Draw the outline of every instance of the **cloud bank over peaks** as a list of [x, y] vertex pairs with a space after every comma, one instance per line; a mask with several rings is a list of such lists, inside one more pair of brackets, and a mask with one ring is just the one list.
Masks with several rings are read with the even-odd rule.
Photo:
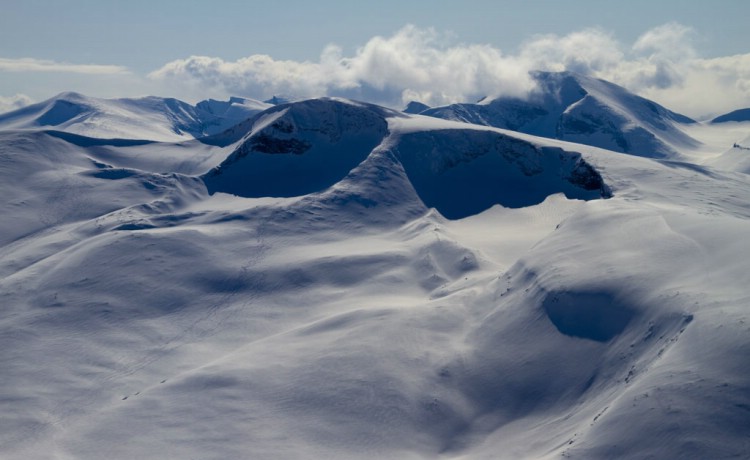
[[422, 29], [409, 25], [389, 37], [375, 36], [350, 57], [343, 56], [341, 48], [335, 45], [326, 46], [317, 62], [304, 62], [276, 60], [266, 55], [254, 55], [231, 62], [212, 57], [194, 56], [181, 60], [172, 61], [149, 75], [152, 79], [196, 86], [220, 86], [229, 94], [238, 94], [258, 98], [264, 98], [274, 94], [289, 94], [302, 97], [330, 95], [356, 98], [397, 107], [413, 99], [433, 105], [476, 99], [493, 92], [523, 96], [534, 87], [528, 73], [529, 68], [513, 56], [506, 56], [493, 46], [472, 44], [445, 45], [445, 38], [432, 29]]
[[[693, 46], [698, 34], [690, 28], [677, 23], [668, 23], [646, 31], [632, 43], [623, 43], [610, 32], [597, 28], [589, 28], [562, 35], [534, 35], [509, 53], [489, 44], [460, 43], [450, 34], [408, 25], [389, 36], [375, 36], [347, 57], [339, 45], [327, 45], [315, 61], [280, 60], [268, 55], [256, 54], [233, 61], [207, 56], [193, 56], [167, 63], [144, 78], [121, 66], [65, 63], [28, 58], [16, 59], [0, 58], [0, 72], [19, 74], [26, 72], [58, 74], [60, 91], [73, 89], [88, 93], [97, 88], [97, 94], [123, 97], [122, 88], [128, 88], [128, 94], [165, 94], [187, 100], [244, 96], [263, 100], [275, 95], [293, 99], [324, 96], [339, 96], [368, 101], [400, 109], [413, 99], [434, 106], [458, 102], [473, 102], [484, 97], [510, 96], [527, 97], [536, 87], [528, 72], [535, 70], [560, 71], [567, 70], [612, 81], [634, 92], [694, 118], [709, 117], [750, 106], [750, 54], [709, 58], [700, 57]], [[31, 101], [21, 96], [0, 98], [0, 111], [17, 108]], [[14, 90], [36, 96], [27, 87]]]
[[266, 55], [254, 55], [234, 61], [226, 61], [218, 57], [195, 56], [171, 62], [149, 74], [150, 79], [166, 84], [214, 91], [218, 88], [227, 95], [241, 95], [262, 99], [277, 94], [301, 97], [340, 96], [366, 100], [400, 108], [412, 99], [434, 106], [456, 102], [473, 101], [481, 97], [507, 95], [525, 97], [535, 88], [528, 71], [537, 70], [560, 71], [567, 70], [612, 81], [675, 110], [694, 116], [710, 115], [750, 105], [750, 54], [702, 60], [693, 47], [694, 30], [678, 23], [668, 23], [647, 31], [631, 45], [623, 44], [610, 33], [598, 28], [590, 28], [563, 35], [535, 35], [521, 45], [515, 54], [506, 54], [491, 45], [452, 43], [449, 35], [408, 25], [389, 37], [375, 36], [348, 58], [337, 45], [326, 46], [317, 62], [278, 60]]

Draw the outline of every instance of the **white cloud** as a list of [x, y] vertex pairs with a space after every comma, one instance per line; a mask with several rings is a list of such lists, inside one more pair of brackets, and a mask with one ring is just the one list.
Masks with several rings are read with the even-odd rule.
[[555, 71], [567, 70], [606, 79], [627, 87], [636, 93], [653, 88], [664, 89], [680, 85], [689, 70], [689, 64], [696, 56], [691, 39], [693, 32], [690, 28], [674, 23], [669, 23], [650, 30], [637, 39], [633, 45], [629, 47], [617, 41], [612, 34], [596, 28], [579, 31], [561, 37], [555, 35], [537, 36], [528, 41], [521, 47], [520, 55], [530, 68]]
[[694, 58], [696, 53], [693, 48], [692, 39], [694, 32], [691, 28], [677, 23], [668, 23], [649, 30], [639, 37], [632, 47], [635, 52], [645, 54], [651, 57], [667, 58], [675, 61]]
[[108, 74], [121, 74], [130, 72], [126, 67], [113, 65], [79, 64], [62, 63], [54, 61], [29, 58], [20, 58], [16, 59], [0, 58], [0, 71], [13, 72], [56, 72], [105, 75]]
[[0, 113], [3, 113], [15, 110], [31, 104], [33, 101], [29, 96], [22, 94], [17, 94], [13, 96], [4, 97], [6, 96], [0, 96]]
[[617, 66], [624, 58], [621, 46], [612, 35], [596, 28], [591, 28], [569, 34], [562, 37], [555, 35], [542, 35], [534, 37], [523, 44], [519, 54], [521, 59], [528, 68], [537, 70], [560, 71], [566, 70], [589, 75], [604, 72]]
[[689, 75], [689, 63], [697, 58], [692, 42], [693, 30], [685, 26], [675, 23], [669, 23], [650, 30], [639, 37], [633, 45], [631, 58], [621, 63], [609, 77], [632, 89], [640, 91], [650, 88], [664, 89], [681, 86]]
[[529, 38], [515, 54], [506, 54], [491, 45], [451, 43], [448, 37], [433, 30], [407, 26], [389, 37], [378, 36], [371, 39], [350, 56], [344, 56], [340, 47], [333, 45], [326, 47], [317, 61], [294, 61], [278, 60], [266, 55], [254, 55], [230, 62], [216, 57], [195, 56], [171, 62], [149, 74], [150, 80], [197, 94], [241, 95], [264, 99], [275, 94], [302, 97], [333, 95], [366, 100], [392, 106], [400, 106], [413, 99], [432, 105], [475, 100], [481, 96], [503, 94], [524, 96], [534, 88], [528, 74], [530, 70], [573, 71], [610, 80], [676, 110], [694, 116], [728, 111], [740, 107], [750, 107], [750, 54], [705, 60], [698, 56], [692, 44], [693, 30], [677, 23], [669, 23], [647, 31], [630, 45], [618, 41], [611, 33], [595, 28], [578, 31], [565, 35], [540, 35]]
[[442, 104], [473, 99], [491, 93], [524, 94], [533, 87], [525, 67], [515, 57], [502, 55], [499, 50], [488, 45], [469, 45], [443, 46], [439, 35], [433, 30], [406, 26], [391, 37], [373, 37], [351, 57], [344, 57], [340, 48], [334, 45], [326, 46], [317, 62], [280, 61], [265, 55], [255, 55], [230, 62], [217, 58], [197, 56], [171, 62], [149, 75], [152, 79], [208, 87], [220, 86], [230, 93], [262, 98], [277, 94], [291, 95], [300, 97], [334, 95], [358, 98], [391, 105], [398, 105], [414, 97], [430, 104]]
[[638, 92], [645, 97], [651, 98], [675, 110], [700, 117], [704, 115], [719, 115], [740, 108], [750, 107], [750, 54], [707, 59], [697, 58], [678, 63], [684, 76], [679, 84], [664, 88], [641, 88]]

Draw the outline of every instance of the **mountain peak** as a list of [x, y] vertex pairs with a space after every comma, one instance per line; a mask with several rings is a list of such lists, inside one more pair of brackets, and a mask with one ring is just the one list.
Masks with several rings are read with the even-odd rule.
[[675, 157], [680, 147], [693, 146], [698, 143], [676, 127], [674, 123], [695, 123], [692, 119], [669, 110], [654, 102], [631, 93], [624, 88], [607, 81], [571, 72], [557, 72], [536, 71], [530, 73], [538, 86], [527, 99], [505, 96], [493, 98], [489, 97], [476, 104], [456, 104], [424, 110], [424, 115], [513, 130], [538, 136], [563, 140], [600, 147], [619, 152], [649, 157]]
[[80, 93], [73, 91], [64, 91], [50, 98], [50, 100], [65, 100], [73, 102], [74, 101], [79, 102], [90, 101], [91, 98]]
[[338, 182], [367, 157], [388, 133], [388, 127], [385, 118], [386, 110], [376, 106], [335, 98], [318, 98], [273, 107], [254, 119], [247, 135], [223, 163], [205, 176], [204, 180], [210, 192], [224, 192], [246, 197], [259, 197], [266, 196], [285, 197], [298, 196], [320, 191]]
[[262, 102], [273, 105], [278, 105], [285, 104], [290, 102], [294, 99], [290, 97], [280, 96], [274, 95], [269, 99]]
[[404, 113], [411, 114], [418, 114], [426, 110], [430, 109], [431, 107], [421, 102], [415, 101], [410, 101], [403, 110]]

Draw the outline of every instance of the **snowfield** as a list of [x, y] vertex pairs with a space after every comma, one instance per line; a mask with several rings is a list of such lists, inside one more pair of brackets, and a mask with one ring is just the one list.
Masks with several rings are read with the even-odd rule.
[[[361, 458], [444, 459], [745, 458], [750, 450], [750, 182], [747, 168], [750, 123], [687, 123], [661, 111], [659, 143], [672, 133], [669, 153], [622, 152], [493, 127], [406, 113], [343, 99], [322, 98], [267, 107], [210, 136], [165, 136], [172, 124], [95, 112], [103, 131], [79, 129], [81, 123], [46, 125], [11, 113], [0, 116], [0, 207], [0, 370], [0, 457], [7, 459]], [[622, 101], [620, 90], [601, 84], [596, 90]], [[221, 117], [231, 102], [203, 104]], [[634, 108], [618, 106], [607, 113], [633, 113]], [[138, 136], [141, 121], [150, 127]]]

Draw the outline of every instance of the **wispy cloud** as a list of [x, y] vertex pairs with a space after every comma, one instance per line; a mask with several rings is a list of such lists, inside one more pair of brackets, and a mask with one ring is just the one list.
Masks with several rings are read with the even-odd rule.
[[63, 63], [50, 60], [44, 60], [32, 58], [19, 58], [15, 59], [5, 58], [0, 58], [0, 71], [11, 72], [57, 72], [101, 75], [130, 73], [126, 67], [113, 65], [83, 64], [79, 64]]
[[34, 101], [30, 97], [24, 94], [17, 94], [13, 96], [0, 96], [0, 113], [3, 113], [21, 108], [28, 105]]

